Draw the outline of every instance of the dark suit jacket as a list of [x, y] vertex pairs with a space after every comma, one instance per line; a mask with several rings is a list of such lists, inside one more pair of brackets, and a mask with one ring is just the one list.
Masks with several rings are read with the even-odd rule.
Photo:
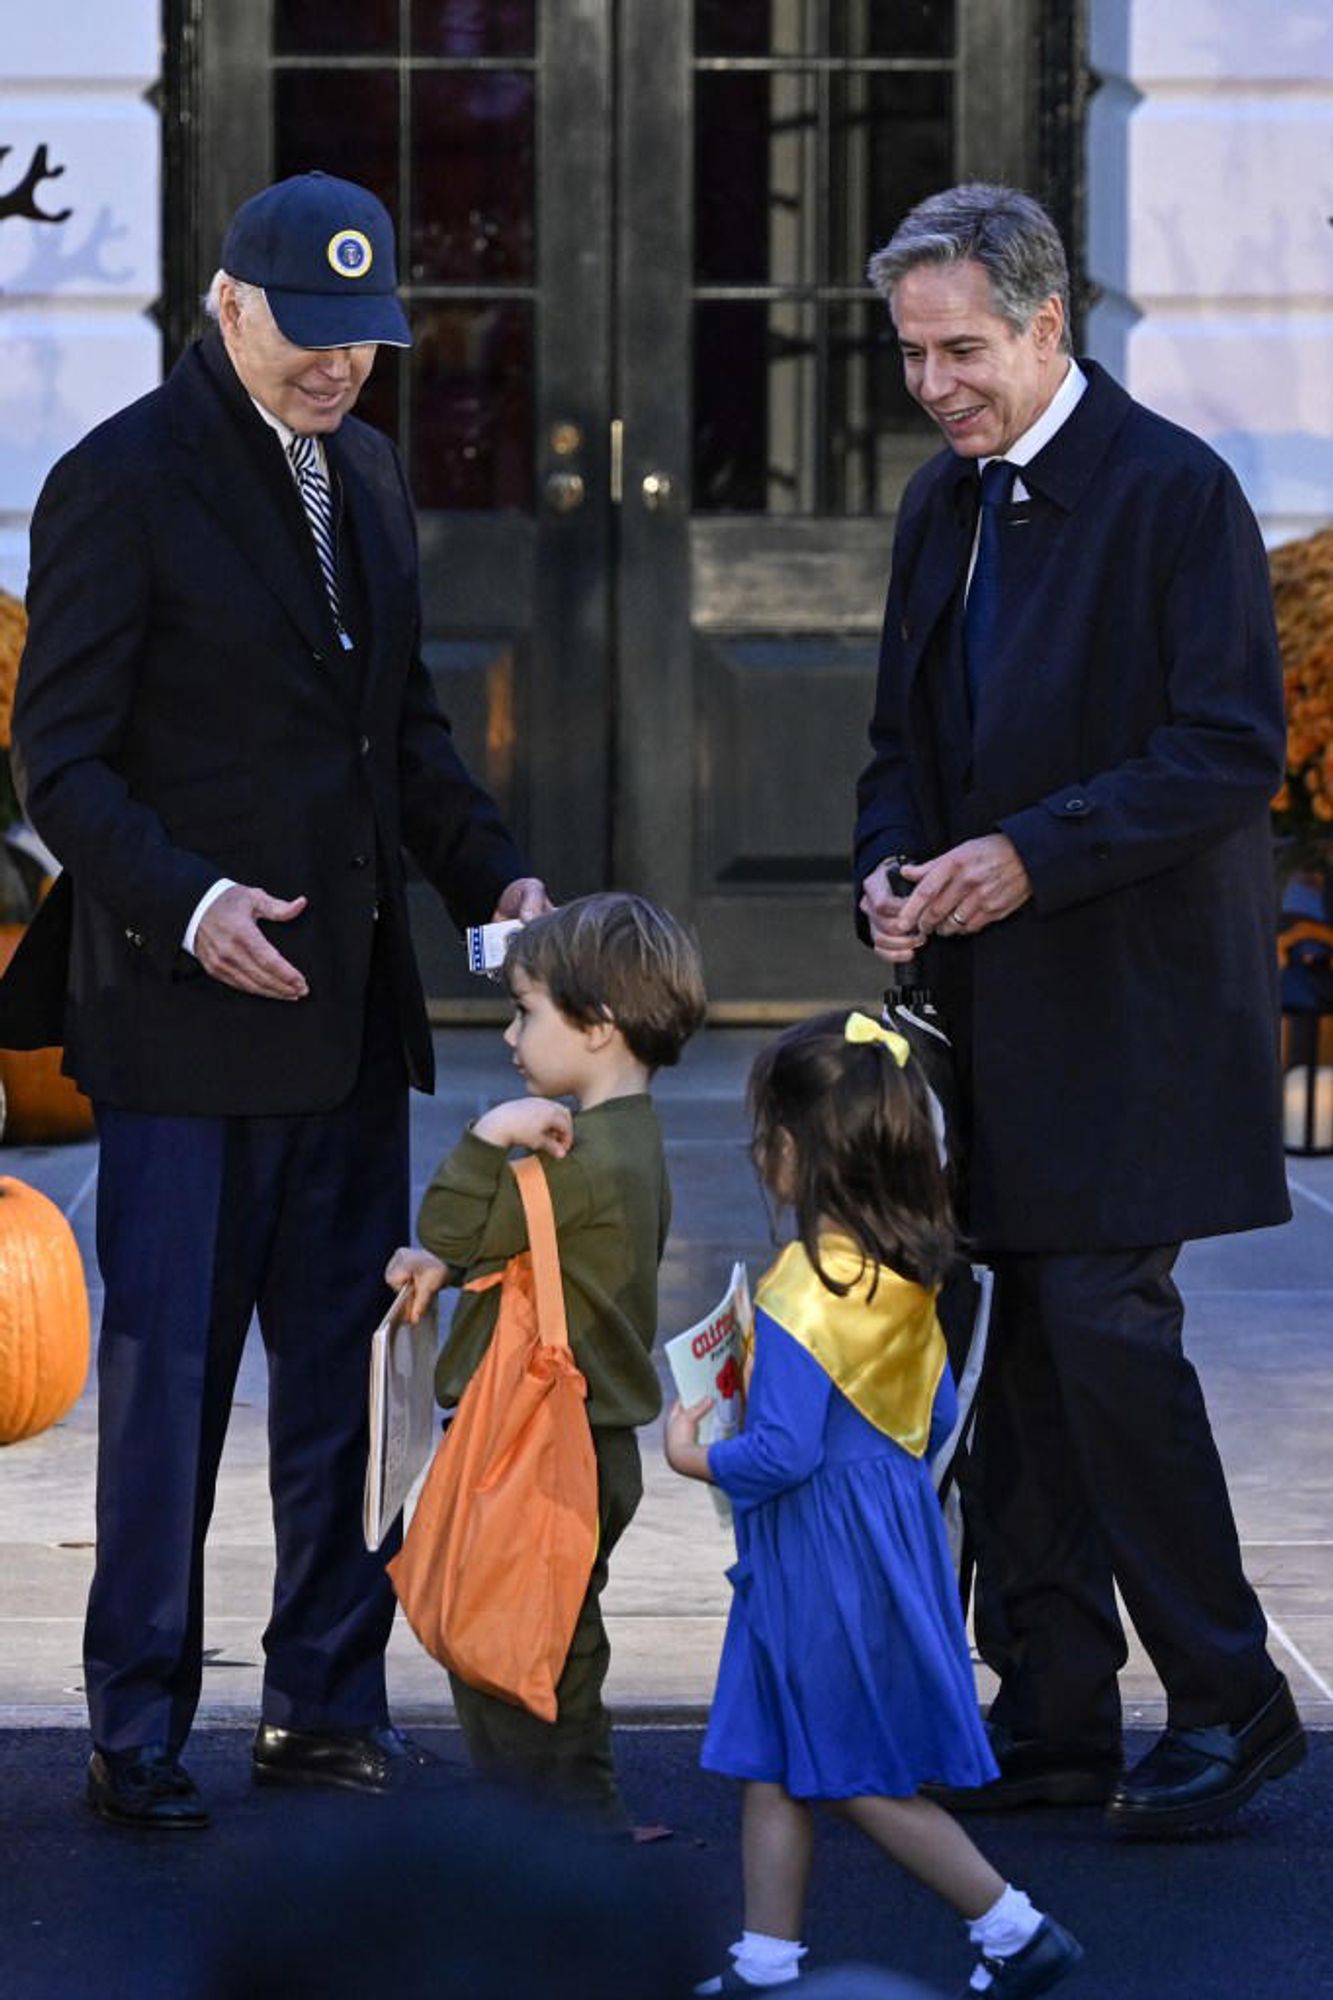
[[[405, 845], [461, 924], [488, 919], [502, 887], [529, 869], [456, 753], [420, 656], [418, 569], [412, 508], [398, 454], [383, 436], [350, 416], [325, 442], [341, 517], [344, 601], [359, 645], [350, 659], [339, 648], [302, 508], [276, 436], [257, 413], [212, 331], [158, 389], [96, 429], [49, 474], [33, 520], [28, 642], [20, 675], [14, 730], [31, 818], [66, 870], [0, 988], [0, 1043], [65, 1042], [67, 1066], [93, 1097], [156, 1113], [296, 1113], [329, 1108], [346, 1097], [358, 1069], [372, 942], [379, 930], [412, 1081], [429, 1089], [433, 1074], [428, 1026], [408, 929], [402, 849]], [[221, 875], [309, 903], [300, 919], [270, 929], [277, 947], [308, 976], [309, 998], [290, 1004], [243, 995], [208, 977], [180, 944], [201, 894]]]
[[973, 1117], [970, 1225], [986, 1249], [1079, 1250], [1147, 1245], [1279, 1222], [1289, 1215], [1278, 1115], [1277, 1022], [1269, 803], [1284, 770], [1282, 685], [1264, 553], [1254, 520], [1228, 467], [1203, 443], [1136, 404], [1094, 363], [1083, 363], [1090, 384], [1073, 415], [1021, 475], [1032, 499], [1010, 519], [1003, 552], [1002, 649], [991, 663], [969, 728], [957, 666], [956, 611], [975, 521], [976, 470], [946, 450], [915, 475], [906, 493], [895, 540], [869, 763], [858, 788], [856, 883], [889, 853], [928, 857], [961, 839], [999, 829], [1012, 838], [1032, 880], [1033, 900], [972, 940], [932, 944], [923, 976], [941, 990], [965, 1050]]

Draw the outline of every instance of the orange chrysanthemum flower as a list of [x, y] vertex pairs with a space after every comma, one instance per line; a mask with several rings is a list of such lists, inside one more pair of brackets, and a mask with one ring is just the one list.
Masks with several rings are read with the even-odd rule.
[[1284, 674], [1288, 721], [1287, 766], [1285, 779], [1272, 804], [1277, 832], [1297, 837], [1319, 834], [1333, 821], [1333, 532], [1331, 528], [1272, 551], [1269, 561]]

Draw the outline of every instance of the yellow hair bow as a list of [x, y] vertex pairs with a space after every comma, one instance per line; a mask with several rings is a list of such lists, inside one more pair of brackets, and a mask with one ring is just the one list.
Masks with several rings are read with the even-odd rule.
[[852, 1044], [878, 1043], [884, 1046], [893, 1057], [899, 1068], [904, 1067], [909, 1059], [910, 1045], [904, 1036], [888, 1028], [863, 1012], [853, 1011], [848, 1016], [844, 1029], [844, 1040]]

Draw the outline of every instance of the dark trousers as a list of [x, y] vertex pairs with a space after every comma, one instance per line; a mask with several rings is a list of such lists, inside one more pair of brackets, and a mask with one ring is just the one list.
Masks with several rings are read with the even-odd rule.
[[1275, 1685], [1262, 1609], [1245, 1578], [1227, 1489], [1196, 1374], [1182, 1348], [1183, 1307], [1172, 1274], [1179, 1246], [1082, 1255], [998, 1255], [991, 1343], [979, 1406], [971, 1511], [979, 1560], [975, 1621], [978, 1650], [1002, 1681], [990, 1715], [1021, 1738], [1118, 1738], [1121, 1720], [1117, 1675], [1127, 1658], [1114, 1584], [1166, 1690], [1170, 1725], [1184, 1728], [1245, 1719]]
[[408, 1238], [407, 1097], [402, 1058], [386, 1009], [372, 1006], [360, 1076], [349, 1100], [329, 1113], [273, 1118], [160, 1117], [101, 1105], [97, 1239], [106, 1300], [98, 1356], [97, 1556], [85, 1630], [85, 1674], [93, 1738], [105, 1750], [184, 1742], [199, 1698], [203, 1649], [204, 1547], [237, 1371], [252, 1311], [257, 1310], [268, 1359], [270, 1476], [277, 1555], [273, 1607], [265, 1635], [264, 1720], [296, 1728], [376, 1727], [387, 1718], [383, 1657], [396, 1603], [383, 1566], [396, 1544], [368, 1554], [361, 1533], [369, 1334], [388, 1301], [382, 1270], [391, 1249]]
[[611, 1655], [600, 1604], [612, 1551], [633, 1517], [642, 1496], [642, 1469], [637, 1437], [631, 1429], [593, 1429], [598, 1481], [599, 1546], [565, 1666], [557, 1684], [557, 1717], [550, 1724], [522, 1708], [474, 1689], [451, 1673], [450, 1680], [457, 1714], [472, 1761], [484, 1776], [560, 1806], [588, 1813], [613, 1828], [628, 1822], [615, 1777], [611, 1743], [611, 1719], [601, 1696]]

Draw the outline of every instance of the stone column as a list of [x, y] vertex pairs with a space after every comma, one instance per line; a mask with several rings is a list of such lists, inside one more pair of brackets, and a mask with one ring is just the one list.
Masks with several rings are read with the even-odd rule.
[[[160, 0], [32, 0], [4, 8], [0, 94], [0, 172], [0, 585], [21, 594], [27, 574], [27, 520], [50, 465], [95, 423], [157, 384], [161, 377], [161, 341], [148, 312], [161, 287], [159, 115], [146, 96], [160, 73]], [[47, 167], [64, 171], [24, 187], [41, 168], [37, 150], [44, 147]]]
[[1333, 519], [1333, 112], [1333, 11], [1325, 0], [1089, 0], [1090, 61], [1102, 83], [1091, 101], [1088, 129], [1088, 269], [1102, 296], [1089, 317], [1088, 348], [1138, 399], [1207, 439], [1234, 467], [1271, 543], [1309, 532]]

